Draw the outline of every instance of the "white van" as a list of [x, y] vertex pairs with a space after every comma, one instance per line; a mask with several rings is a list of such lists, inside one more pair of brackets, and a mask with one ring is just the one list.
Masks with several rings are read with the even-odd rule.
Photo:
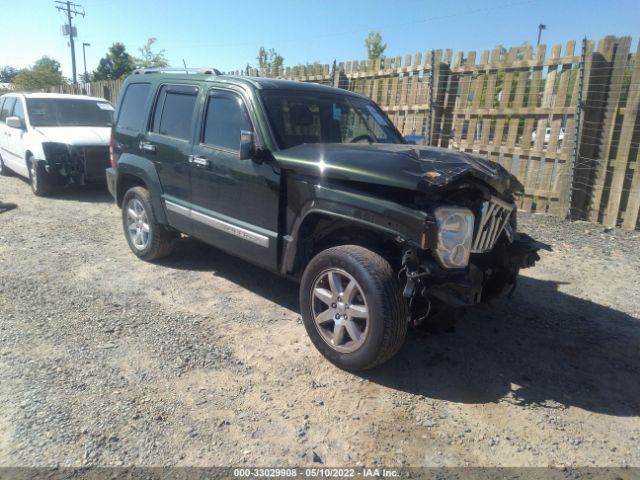
[[11, 93], [0, 96], [0, 175], [7, 175], [13, 172], [29, 179], [34, 193], [40, 196], [47, 196], [57, 185], [78, 184], [105, 179], [105, 170], [109, 165], [109, 144], [114, 108], [108, 101], [100, 98], [75, 95], [36, 93]]

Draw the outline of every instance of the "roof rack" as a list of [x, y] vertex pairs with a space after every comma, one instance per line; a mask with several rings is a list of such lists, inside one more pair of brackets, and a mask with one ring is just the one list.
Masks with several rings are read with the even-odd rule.
[[166, 73], [175, 73], [194, 74], [217, 75], [223, 75], [220, 71], [214, 68], [208, 67], [206, 68], [145, 68], [137, 69], [132, 72], [134, 74], [143, 74]]

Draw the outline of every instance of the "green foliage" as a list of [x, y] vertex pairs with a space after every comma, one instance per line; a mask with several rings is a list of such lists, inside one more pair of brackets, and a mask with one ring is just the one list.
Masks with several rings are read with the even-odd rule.
[[380, 59], [382, 62], [384, 59], [384, 51], [386, 50], [387, 44], [382, 44], [382, 37], [380, 33], [376, 31], [371, 31], [368, 35], [365, 40], [365, 47], [367, 48], [368, 56], [368, 60], [375, 60]]
[[158, 39], [151, 36], [143, 47], [138, 49], [140, 56], [135, 58], [135, 63], [138, 68], [151, 68], [155, 67], [160, 68], [168, 67], [169, 63], [165, 55], [166, 50], [163, 49], [157, 52], [152, 51], [152, 47]]
[[126, 50], [125, 45], [117, 41], [109, 49], [106, 56], [100, 59], [98, 68], [92, 73], [92, 81], [109, 80], [119, 79], [128, 75], [135, 69], [135, 64], [134, 59]]
[[260, 47], [257, 58], [259, 67], [262, 70], [267, 70], [267, 71], [281, 68], [283, 66], [284, 58], [280, 55], [272, 48], [267, 51], [264, 47]]
[[19, 70], [11, 66], [7, 65], [0, 68], [0, 83], [13, 83], [16, 77], [20, 72]]
[[47, 87], [60, 85], [65, 83], [61, 70], [59, 62], [47, 56], [44, 56], [36, 61], [31, 68], [20, 71], [14, 78], [15, 90], [30, 91], [43, 89]]

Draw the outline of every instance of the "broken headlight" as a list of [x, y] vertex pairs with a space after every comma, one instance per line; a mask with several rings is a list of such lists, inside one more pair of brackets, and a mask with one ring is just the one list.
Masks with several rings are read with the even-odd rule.
[[443, 267], [448, 268], [465, 268], [468, 264], [474, 228], [474, 216], [470, 209], [454, 207], [439, 207], [433, 212], [436, 219], [438, 231], [438, 239], [436, 251], [436, 256]]

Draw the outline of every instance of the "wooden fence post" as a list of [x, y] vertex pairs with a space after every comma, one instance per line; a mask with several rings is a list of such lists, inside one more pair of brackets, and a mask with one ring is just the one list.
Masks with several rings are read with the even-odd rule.
[[[604, 225], [616, 226], [618, 222], [619, 212], [624, 192], [625, 181], [629, 165], [632, 161], [630, 157], [634, 149], [634, 135], [638, 131], [640, 120], [638, 116], [640, 101], [640, 63], [638, 53], [640, 49], [640, 41], [635, 53], [635, 65], [630, 81], [629, 89], [624, 110], [624, 118], [620, 126], [620, 133], [612, 178], [607, 208], [605, 212]], [[638, 207], [636, 205], [635, 212], [626, 209], [624, 227], [632, 229], [626, 222], [626, 212], [631, 218], [634, 212], [637, 218]], [[631, 189], [628, 197], [639, 196], [637, 183], [636, 190]], [[637, 178], [640, 167], [636, 161], [634, 174]], [[621, 77], [617, 79], [621, 85], [625, 79]], [[627, 205], [632, 207], [631, 202], [627, 202]], [[635, 150], [640, 150], [636, 145]]]
[[618, 80], [623, 76], [630, 47], [630, 37], [607, 37], [603, 44], [603, 48], [601, 52], [604, 56], [605, 60], [601, 70], [595, 72], [594, 83], [602, 84], [606, 89], [606, 96], [600, 107], [603, 111], [601, 117], [602, 121], [597, 138], [599, 143], [598, 155], [591, 160], [596, 162], [594, 166], [594, 188], [591, 197], [591, 205], [588, 217], [590, 221], [599, 222], [603, 206], [603, 197], [607, 173], [612, 147], [618, 109], [622, 88], [622, 82]]

